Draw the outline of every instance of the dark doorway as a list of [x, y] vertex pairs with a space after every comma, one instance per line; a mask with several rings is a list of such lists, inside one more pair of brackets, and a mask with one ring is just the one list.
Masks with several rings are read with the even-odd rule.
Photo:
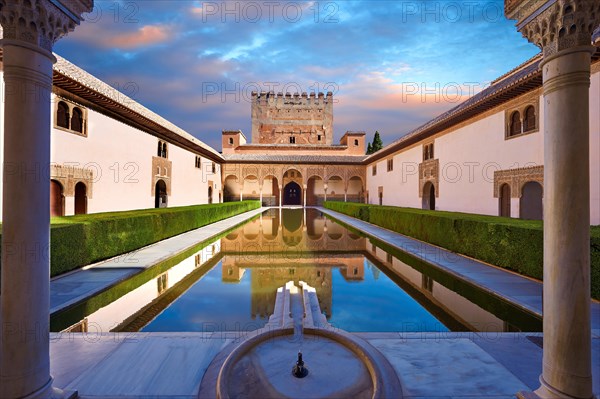
[[155, 208], [165, 208], [167, 207], [168, 199], [167, 190], [165, 182], [162, 180], [158, 180], [155, 187]]
[[63, 187], [59, 182], [55, 180], [51, 180], [50, 185], [50, 212], [51, 216], [64, 216], [64, 202]]
[[431, 182], [427, 182], [424, 187], [423, 191], [422, 202], [422, 209], [433, 210], [435, 210], [436, 195], [435, 194], [435, 188]]
[[208, 189], [208, 204], [212, 204], [213, 202], [213, 190], [211, 186], [209, 186]]
[[499, 215], [505, 217], [511, 217], [511, 190], [509, 184], [503, 184], [500, 189], [499, 204]]
[[82, 182], [78, 182], [75, 187], [75, 215], [83, 214], [87, 214], [87, 189], [86, 185]]
[[301, 205], [302, 194], [302, 190], [298, 184], [294, 182], [290, 182], [285, 186], [284, 191], [283, 205]]
[[543, 216], [543, 188], [539, 183], [531, 181], [525, 184], [522, 189], [522, 194], [520, 200], [520, 218], [534, 220], [542, 220]]

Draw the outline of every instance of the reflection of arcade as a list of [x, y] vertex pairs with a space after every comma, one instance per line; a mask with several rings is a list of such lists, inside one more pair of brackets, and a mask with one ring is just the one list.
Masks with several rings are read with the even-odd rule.
[[225, 254], [230, 253], [290, 253], [323, 251], [328, 252], [336, 251], [351, 252], [359, 252], [366, 249], [366, 239], [348, 231], [336, 223], [327, 219], [318, 211], [314, 209], [271, 209], [259, 218], [246, 224], [239, 230], [226, 236], [222, 241], [222, 250]]
[[222, 260], [222, 278], [224, 282], [239, 282], [247, 269], [251, 271], [252, 317], [268, 318], [274, 311], [277, 288], [292, 280], [299, 286], [299, 281], [304, 281], [316, 289], [321, 309], [328, 319], [332, 313], [332, 274], [334, 268], [338, 268], [342, 276], [349, 281], [364, 280], [364, 256], [356, 254], [346, 255], [340, 254], [334, 255], [314, 254], [302, 258], [290, 259], [283, 256], [267, 256], [254, 254], [238, 257], [234, 255], [225, 256]]

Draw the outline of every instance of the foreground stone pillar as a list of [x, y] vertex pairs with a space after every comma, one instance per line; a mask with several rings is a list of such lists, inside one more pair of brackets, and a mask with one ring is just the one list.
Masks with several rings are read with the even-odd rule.
[[50, 127], [51, 117], [50, 96], [52, 88], [52, 64], [56, 61], [51, 51], [54, 42], [73, 29], [80, 21], [80, 14], [92, 10], [93, 0], [71, 0], [62, 5], [59, 1], [39, 0], [0, 0], [0, 23], [3, 29], [2, 41], [5, 90], [4, 148], [2, 230], [2, 255], [0, 309], [1, 326], [0, 333], [0, 398], [45, 398], [61, 397], [63, 392], [53, 389], [49, 363], [49, 243]]
[[260, 195], [260, 205], [263, 206], [263, 187], [261, 186], [259, 187]]
[[529, 2], [506, 1], [506, 15], [519, 20], [518, 27], [525, 37], [542, 48], [544, 57], [542, 62], [544, 99], [544, 309], [543, 327], [544, 331], [543, 371], [540, 377], [541, 386], [535, 393], [539, 398], [592, 398], [590, 299], [590, 262], [589, 231], [590, 222], [589, 117], [590, 55], [596, 50], [591, 45], [591, 34], [600, 21], [600, 3], [593, 0], [557, 0], [550, 4], [544, 0]]
[[344, 191], [344, 202], [347, 202], [347, 191]]

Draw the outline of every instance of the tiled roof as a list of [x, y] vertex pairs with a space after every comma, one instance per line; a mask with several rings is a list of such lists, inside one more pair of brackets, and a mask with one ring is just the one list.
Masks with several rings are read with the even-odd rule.
[[260, 162], [283, 163], [311, 163], [328, 164], [350, 164], [361, 163], [367, 156], [347, 156], [325, 155], [284, 155], [248, 154], [222, 154], [226, 162]]
[[79, 96], [95, 104], [108, 109], [128, 121], [135, 122], [136, 126], [160, 136], [164, 136], [190, 149], [204, 154], [214, 159], [221, 159], [221, 154], [197, 138], [120, 92], [116, 89], [68, 61], [55, 53], [57, 61], [54, 65], [53, 85]]

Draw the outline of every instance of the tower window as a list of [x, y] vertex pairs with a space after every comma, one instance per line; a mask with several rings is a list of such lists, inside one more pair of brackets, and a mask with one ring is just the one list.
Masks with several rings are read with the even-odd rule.
[[318, 135], [317, 137], [318, 141], [321, 141], [321, 135]]
[[290, 139], [289, 137], [290, 144], [295, 144], [296, 142], [296, 141], [294, 136], [290, 136]]

